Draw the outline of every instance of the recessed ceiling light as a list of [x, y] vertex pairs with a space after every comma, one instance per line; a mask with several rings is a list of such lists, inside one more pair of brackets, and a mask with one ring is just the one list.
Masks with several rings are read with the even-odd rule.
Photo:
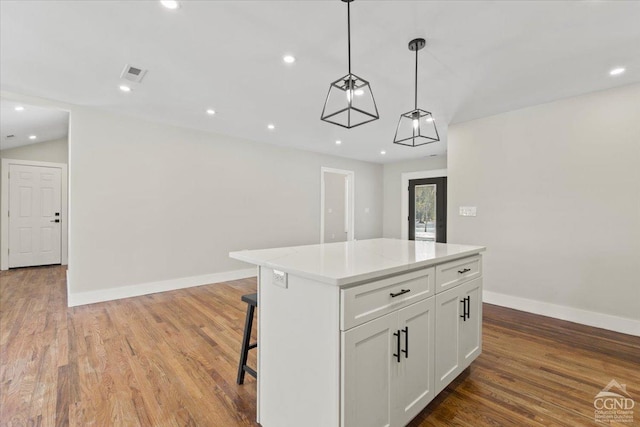
[[126, 92], [131, 92], [132, 89], [129, 86], [125, 85], [120, 85], [119, 88], [121, 91]]
[[354, 94], [357, 96], [362, 96], [364, 94], [364, 90], [360, 89], [358, 89], [354, 91]]
[[211, 109], [207, 109], [206, 112], [209, 115], [215, 115], [216, 111], [215, 113], [215, 110]]
[[383, 150], [381, 151], [380, 152], [381, 155], [385, 155], [386, 153], [387, 152]]
[[25, 108], [22, 106], [17, 106], [13, 109], [16, 111], [24, 111]]
[[175, 0], [160, 0], [160, 2], [165, 8], [173, 10], [177, 9], [179, 6], [179, 2]]
[[627, 70], [623, 67], [618, 67], [613, 69], [608, 73], [613, 76], [618, 75], [619, 75], [625, 72]]
[[30, 135], [29, 138], [30, 140], [34, 140], [38, 137], [35, 135]]
[[337, 140], [335, 141], [336, 145], [339, 145], [343, 142], [341, 140]]
[[272, 124], [268, 124], [268, 126], [267, 126], [269, 130], [274, 130], [275, 128], [276, 127]]
[[295, 62], [295, 57], [291, 55], [286, 55], [283, 57], [283, 61], [286, 63], [291, 64]]

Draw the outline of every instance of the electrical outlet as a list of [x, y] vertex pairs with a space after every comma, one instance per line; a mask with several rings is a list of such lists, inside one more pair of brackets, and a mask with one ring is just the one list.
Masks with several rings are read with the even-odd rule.
[[288, 286], [287, 280], [288, 278], [287, 273], [282, 271], [276, 270], [274, 268], [273, 273], [273, 284], [275, 285], [286, 289]]

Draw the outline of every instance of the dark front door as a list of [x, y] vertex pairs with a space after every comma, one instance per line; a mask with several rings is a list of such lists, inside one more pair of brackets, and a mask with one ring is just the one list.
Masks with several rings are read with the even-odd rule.
[[446, 228], [447, 180], [446, 176], [438, 178], [418, 179], [409, 181], [409, 240], [419, 240], [434, 241], [442, 243], [446, 243]]

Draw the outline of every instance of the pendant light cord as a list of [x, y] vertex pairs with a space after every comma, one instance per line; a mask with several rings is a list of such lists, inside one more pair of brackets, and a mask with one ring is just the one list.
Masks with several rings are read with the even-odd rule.
[[417, 104], [418, 84], [418, 49], [416, 48], [415, 73], [415, 85], [414, 104], [414, 109], [417, 110]]
[[348, 26], [348, 72], [350, 76], [351, 74], [351, 49], [350, 28], [350, 2], [347, 2], [347, 6]]

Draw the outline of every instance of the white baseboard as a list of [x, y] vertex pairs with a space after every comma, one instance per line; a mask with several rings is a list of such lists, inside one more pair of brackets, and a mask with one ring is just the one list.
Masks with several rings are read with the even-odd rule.
[[138, 296], [179, 289], [252, 277], [256, 276], [257, 272], [257, 268], [248, 268], [250, 269], [237, 270], [225, 272], [167, 280], [100, 290], [75, 293], [68, 293], [68, 306], [70, 307], [107, 301]]
[[631, 335], [640, 336], [640, 321], [631, 319], [559, 305], [494, 292], [483, 290], [483, 302], [550, 317], [599, 328], [610, 330]]

